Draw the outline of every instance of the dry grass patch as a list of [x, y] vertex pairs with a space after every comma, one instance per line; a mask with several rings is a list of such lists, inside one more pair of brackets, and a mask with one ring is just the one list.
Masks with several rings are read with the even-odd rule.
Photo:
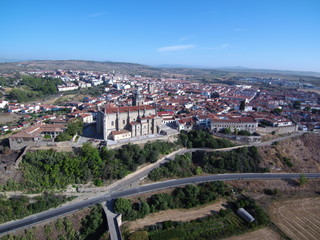
[[[259, 147], [258, 150], [260, 155], [263, 160], [260, 167], [265, 167], [269, 168], [271, 172], [305, 172], [303, 173], [320, 172], [320, 159], [319, 150], [320, 134], [306, 133], [301, 136], [279, 142], [277, 145]], [[287, 165], [285, 159], [293, 165], [291, 166]]]
[[14, 113], [0, 113], [0, 124], [12, 123], [18, 121], [22, 116], [19, 115]]
[[226, 239], [224, 240], [279, 240], [283, 239], [278, 233], [273, 230], [269, 228], [264, 228], [251, 232], [246, 233], [238, 236], [234, 236]]

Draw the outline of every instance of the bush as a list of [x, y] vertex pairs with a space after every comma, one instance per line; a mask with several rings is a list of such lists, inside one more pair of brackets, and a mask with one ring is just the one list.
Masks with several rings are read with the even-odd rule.
[[131, 240], [149, 240], [148, 233], [145, 231], [139, 231], [131, 233], [128, 239]]
[[8, 199], [3, 196], [0, 196], [0, 223], [6, 222], [12, 220], [22, 218], [26, 216], [41, 212], [51, 208], [54, 208], [67, 201], [73, 199], [72, 197], [69, 198], [52, 194], [45, 194], [32, 198], [28, 198], [24, 196], [14, 196]]
[[202, 172], [209, 173], [239, 172], [267, 172], [268, 169], [259, 167], [260, 161], [261, 163], [261, 158], [256, 148], [257, 147], [243, 147], [235, 150], [224, 152], [213, 152], [197, 151], [192, 154], [188, 153], [181, 155], [177, 155], [173, 161], [170, 161], [151, 171], [148, 176], [151, 180], [156, 181], [167, 178], [186, 177], [197, 175], [201, 174]]
[[224, 148], [234, 146], [231, 142], [225, 139], [215, 138], [213, 138], [213, 136], [206, 132], [202, 131], [197, 131], [193, 130], [189, 132], [181, 131], [179, 135], [177, 143], [185, 147], [190, 148], [200, 148], [204, 147], [217, 149], [215, 148]]
[[277, 195], [279, 192], [279, 190], [277, 189], [264, 189], [264, 194], [269, 195]]
[[238, 130], [238, 135], [247, 136], [252, 136], [252, 135], [249, 131], [245, 130], [240, 130], [239, 132]]
[[206, 204], [216, 200], [218, 196], [229, 196], [231, 192], [230, 187], [222, 182], [212, 182], [208, 183], [199, 184], [198, 186], [194, 185], [188, 185], [182, 188], [177, 188], [170, 194], [155, 194], [150, 197], [145, 201], [141, 199], [138, 203], [134, 203], [129, 199], [123, 198], [119, 198], [115, 200], [114, 205], [115, 211], [122, 214], [124, 220], [134, 220], [138, 218], [142, 218], [151, 213], [163, 210], [181, 208], [191, 208], [200, 205]]
[[72, 136], [67, 133], [60, 133], [55, 139], [56, 142], [69, 141], [72, 139]]
[[104, 214], [103, 213], [102, 207], [101, 205], [97, 205], [93, 207], [92, 207], [89, 215], [82, 219], [81, 224], [80, 232], [81, 238], [76, 238], [79, 239], [99, 239], [106, 230], [107, 224], [107, 222]]
[[282, 158], [282, 159], [285, 165], [286, 165], [291, 168], [292, 166], [293, 168], [293, 164], [289, 158], [285, 157]]

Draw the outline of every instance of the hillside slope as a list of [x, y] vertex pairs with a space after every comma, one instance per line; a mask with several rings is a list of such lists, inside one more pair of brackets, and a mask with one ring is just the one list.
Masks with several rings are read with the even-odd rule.
[[299, 137], [294, 138], [290, 139], [280, 142], [277, 145], [261, 147], [260, 146], [259, 151], [262, 157], [263, 161], [262, 166], [270, 168], [271, 172], [320, 172], [320, 150], [319, 146], [320, 140], [320, 134], [306, 133]]

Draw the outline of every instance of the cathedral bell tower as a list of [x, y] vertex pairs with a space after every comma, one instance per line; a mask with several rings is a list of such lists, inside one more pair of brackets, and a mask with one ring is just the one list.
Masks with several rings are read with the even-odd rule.
[[132, 105], [135, 106], [144, 105], [144, 98], [142, 94], [141, 95], [138, 89], [133, 95]]

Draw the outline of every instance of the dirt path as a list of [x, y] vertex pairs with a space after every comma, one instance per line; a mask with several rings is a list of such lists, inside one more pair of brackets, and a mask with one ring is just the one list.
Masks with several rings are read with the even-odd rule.
[[238, 236], [234, 236], [226, 239], [224, 240], [281, 240], [281, 238], [279, 234], [271, 229], [267, 228], [263, 228], [252, 232], [246, 233], [242, 235]]
[[320, 197], [315, 198], [310, 198], [294, 200], [283, 201], [277, 202], [271, 206], [269, 211], [272, 221], [285, 233], [293, 240], [297, 239], [302, 240], [316, 240], [320, 239]]
[[226, 202], [224, 201], [226, 200], [222, 199], [217, 202], [209, 205], [207, 205], [204, 207], [200, 207], [187, 210], [188, 209], [181, 209], [167, 210], [152, 214], [142, 219], [139, 219], [135, 221], [130, 222], [128, 225], [129, 230], [131, 231], [135, 231], [144, 227], [144, 226], [153, 225], [157, 223], [157, 222], [170, 221], [168, 220], [175, 221], [188, 221], [203, 217], [210, 215], [211, 215], [211, 211], [219, 211], [220, 209], [224, 209], [226, 208], [222, 205]]

